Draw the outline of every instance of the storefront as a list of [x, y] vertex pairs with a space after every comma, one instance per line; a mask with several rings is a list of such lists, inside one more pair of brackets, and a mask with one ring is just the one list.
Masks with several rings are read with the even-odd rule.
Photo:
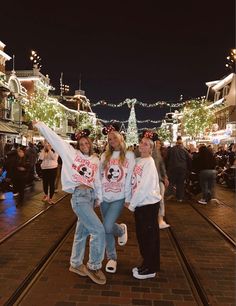
[[8, 124], [3, 121], [0, 121], [0, 157], [1, 159], [4, 155], [4, 147], [8, 139], [11, 142], [15, 141], [14, 140], [19, 134], [16, 130], [10, 127], [9, 126]]

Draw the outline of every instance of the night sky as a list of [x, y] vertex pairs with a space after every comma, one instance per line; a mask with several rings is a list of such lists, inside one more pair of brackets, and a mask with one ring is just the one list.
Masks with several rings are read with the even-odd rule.
[[[70, 95], [79, 87], [79, 76], [82, 75], [82, 87], [91, 103], [95, 103], [100, 100], [105, 100], [109, 103], [118, 103], [128, 98], [133, 98], [146, 103], [154, 103], [159, 100], [178, 102], [181, 94], [186, 99], [205, 95], [207, 90], [205, 82], [220, 79], [230, 72], [225, 69], [226, 58], [229, 54], [231, 48], [235, 48], [235, 5], [233, 0], [228, 0], [218, 5], [216, 0], [180, 1], [127, 1], [76, 1], [76, 7], [66, 0], [62, 6], [58, 1], [53, 4], [49, 0], [43, 6], [43, 1], [37, 2], [15, 1], [11, 3], [6, 1], [1, 6], [1, 15], [0, 40], [7, 45], [4, 51], [11, 56], [15, 53], [15, 70], [31, 69], [32, 65], [29, 59], [31, 49], [36, 50], [42, 59], [42, 74], [49, 74], [52, 84], [59, 94], [59, 87], [60, 73], [64, 74], [63, 83], [70, 85]], [[97, 112], [99, 117], [106, 119], [128, 119], [129, 111], [127, 106], [121, 108], [94, 107], [92, 111]], [[151, 119], [155, 120], [162, 119], [168, 109], [136, 107], [136, 115], [138, 120]], [[7, 62], [6, 68], [10, 71], [13, 62]]]

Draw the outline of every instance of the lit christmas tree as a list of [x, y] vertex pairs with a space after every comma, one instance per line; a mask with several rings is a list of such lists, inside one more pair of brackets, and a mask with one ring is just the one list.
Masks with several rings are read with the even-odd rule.
[[136, 99], [132, 99], [132, 100], [127, 99], [127, 103], [129, 107], [131, 107], [130, 115], [128, 123], [128, 127], [126, 135], [126, 142], [127, 146], [134, 145], [134, 144], [138, 144], [138, 133], [136, 117], [134, 106], [136, 102]]

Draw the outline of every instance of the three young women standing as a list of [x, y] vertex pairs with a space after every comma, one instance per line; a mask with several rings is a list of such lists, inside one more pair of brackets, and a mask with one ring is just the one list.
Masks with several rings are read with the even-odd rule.
[[[151, 156], [153, 142], [146, 137], [141, 140], [139, 147], [141, 157], [137, 159], [136, 164], [133, 152], [126, 151], [124, 140], [122, 135], [113, 129], [108, 130], [108, 144], [106, 150], [101, 157], [99, 174], [99, 159], [92, 152], [92, 141], [84, 134], [79, 135], [76, 150], [62, 139], [42, 122], [36, 122], [35, 126], [52, 146], [62, 159], [62, 189], [72, 194], [71, 204], [74, 211], [78, 217], [70, 261], [70, 266], [69, 270], [82, 276], [88, 276], [98, 284], [106, 284], [106, 278], [101, 270], [105, 247], [108, 261], [106, 265], [106, 272], [116, 273], [117, 263], [117, 257], [115, 237], [118, 237], [118, 245], [125, 245], [127, 241], [127, 225], [115, 223], [122, 212], [124, 205], [134, 212], [135, 218], [137, 239], [139, 244], [140, 253], [143, 258], [142, 265], [133, 269], [133, 277], [140, 279], [155, 277], [160, 268], [159, 229], [157, 221], [157, 216], [159, 208], [160, 195], [159, 180], [154, 161]], [[85, 266], [83, 262], [87, 236], [90, 236], [89, 260]], [[103, 225], [94, 211], [94, 205], [100, 206], [103, 221]]]

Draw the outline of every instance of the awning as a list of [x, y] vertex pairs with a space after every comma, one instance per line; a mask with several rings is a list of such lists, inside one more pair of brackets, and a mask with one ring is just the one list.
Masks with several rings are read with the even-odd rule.
[[5, 123], [4, 122], [0, 122], [0, 134], [7, 134], [18, 135], [19, 133], [14, 129], [10, 127]]

